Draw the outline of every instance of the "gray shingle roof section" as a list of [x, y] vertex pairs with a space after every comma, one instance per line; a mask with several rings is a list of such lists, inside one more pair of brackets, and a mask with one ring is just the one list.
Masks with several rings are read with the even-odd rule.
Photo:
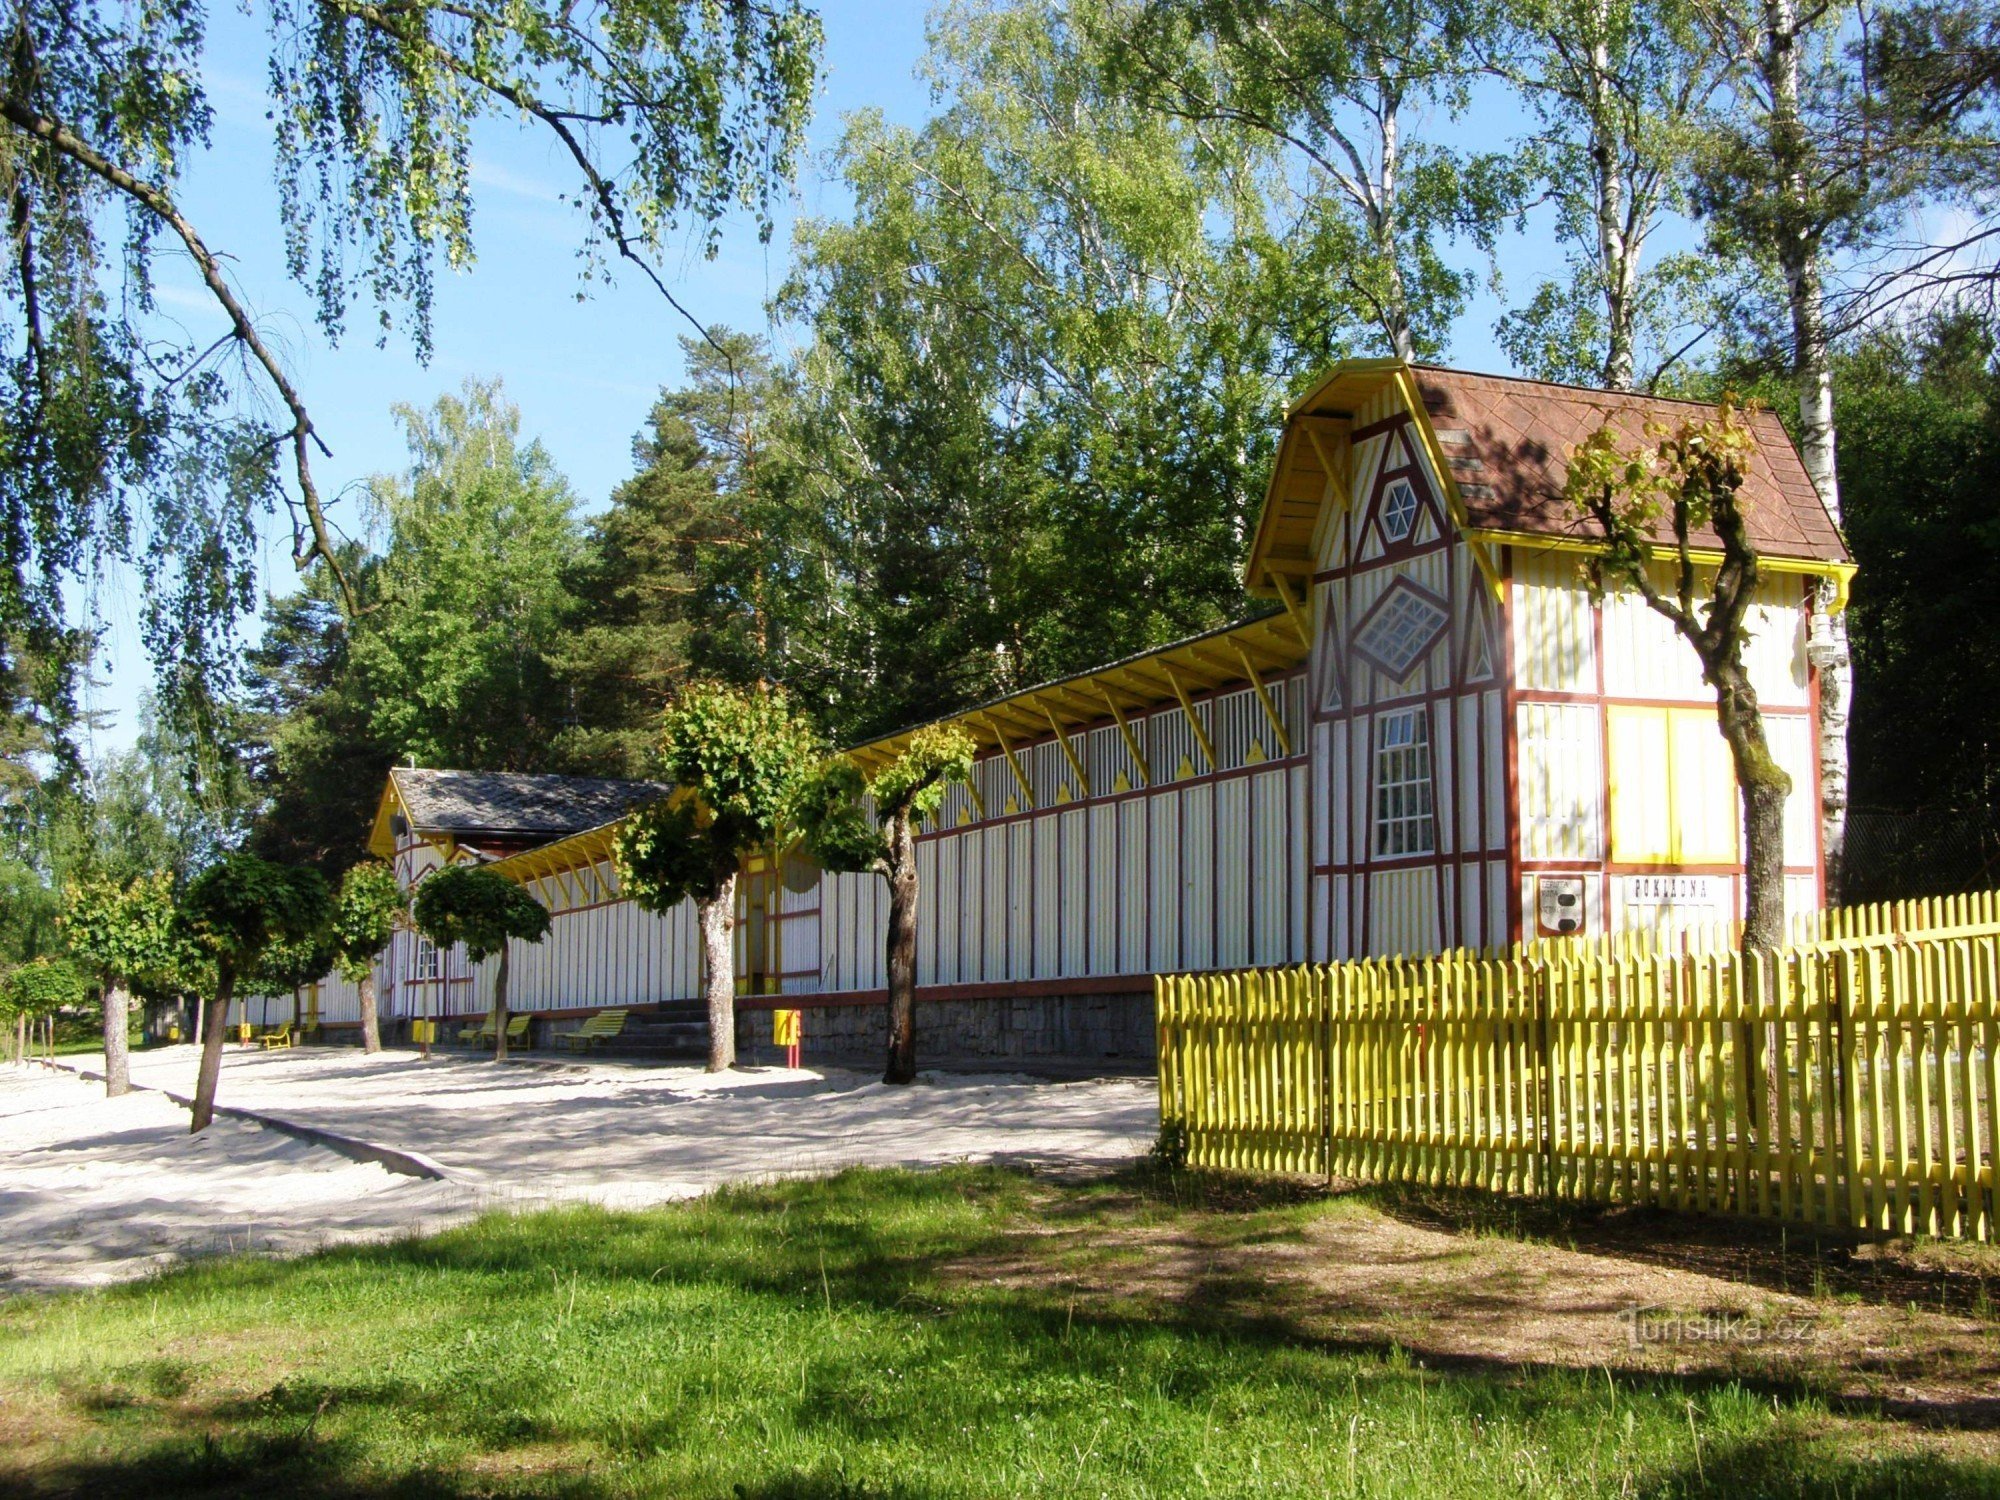
[[665, 796], [671, 787], [661, 782], [552, 775], [396, 768], [391, 774], [401, 800], [416, 829], [456, 834], [509, 835], [554, 838], [584, 831], [615, 820], [634, 805]]

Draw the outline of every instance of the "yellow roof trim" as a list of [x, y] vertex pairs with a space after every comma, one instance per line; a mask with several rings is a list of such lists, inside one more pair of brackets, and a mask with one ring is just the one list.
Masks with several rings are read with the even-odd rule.
[[[1276, 572], [1265, 560], [1280, 525], [1279, 488], [1293, 467], [1301, 443], [1312, 444], [1301, 420], [1315, 416], [1334, 417], [1315, 409], [1332, 399], [1344, 400], [1349, 410], [1359, 406], [1388, 378], [1408, 367], [1397, 358], [1374, 357], [1343, 360], [1335, 364], [1304, 394], [1285, 408], [1283, 431], [1249, 549], [1245, 558], [1243, 575], [1246, 589], [1255, 597], [1276, 597], [1271, 578]], [[1343, 396], [1337, 393], [1343, 382], [1360, 382], [1365, 388], [1356, 388]], [[1299, 571], [1301, 577], [1310, 577], [1311, 564]]]
[[1287, 421], [1305, 413], [1322, 399], [1328, 390], [1342, 380], [1358, 376], [1387, 375], [1408, 367], [1405, 361], [1393, 356], [1344, 359], [1334, 364], [1313, 388], [1286, 407]]
[[[1858, 569], [1854, 562], [1773, 556], [1759, 553], [1757, 566], [1766, 573], [1826, 578], [1833, 585], [1832, 612], [1842, 612], [1847, 606], [1851, 581]], [[1577, 555], [1594, 555], [1602, 550], [1602, 544], [1589, 538], [1488, 529], [1467, 533], [1486, 544], [1512, 547], [1527, 551], [1543, 551]], [[1698, 566], [1715, 567], [1723, 562], [1723, 553], [1713, 548], [1689, 548], [1689, 556]], [[1670, 544], [1653, 543], [1652, 552], [1656, 558], [1671, 559], [1678, 553]]]
[[392, 767], [387, 777], [371, 828], [367, 846], [370, 853], [384, 860], [394, 859], [396, 851], [396, 839], [390, 825], [395, 812], [402, 809], [407, 821], [407, 809], [403, 808]]
[[[1286, 671], [1304, 663], [1308, 654], [1289, 613], [1281, 612], [1157, 649], [1099, 669], [1043, 684], [935, 721], [965, 727], [982, 751], [999, 750], [1005, 735], [1031, 740], [1046, 737], [1052, 722], [1065, 733], [1108, 718], [1106, 698], [1121, 699], [1120, 710], [1149, 709], [1175, 701], [1174, 679], [1191, 692], [1206, 692], [1248, 682], [1241, 664], [1214, 653], [1239, 648], [1264, 671]], [[865, 767], [893, 760], [921, 724], [851, 748], [847, 753]]]
[[1502, 588], [1499, 572], [1488, 545], [1472, 527], [1454, 472], [1445, 457], [1416, 384], [1413, 369], [1403, 363], [1394, 377], [1420, 438], [1427, 458], [1443, 489], [1450, 514], [1496, 602], [1501, 598]]
[[548, 876], [577, 872], [609, 858], [612, 839], [622, 819], [492, 861], [484, 867], [522, 884]]

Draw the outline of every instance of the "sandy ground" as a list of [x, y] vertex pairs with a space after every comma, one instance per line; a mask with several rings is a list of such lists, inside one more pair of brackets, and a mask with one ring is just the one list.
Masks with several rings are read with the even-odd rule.
[[[901, 1090], [849, 1073], [765, 1068], [710, 1077], [698, 1069], [473, 1061], [331, 1048], [266, 1053], [229, 1049], [218, 1102], [415, 1153], [442, 1170], [442, 1182], [398, 1174], [252, 1123], [222, 1118], [198, 1138], [186, 1135], [186, 1113], [160, 1091], [104, 1100], [100, 1084], [37, 1069], [0, 1071], [0, 1290], [89, 1285], [130, 1278], [193, 1256], [246, 1249], [292, 1254], [331, 1243], [436, 1229], [485, 1210], [581, 1198], [623, 1208], [690, 1196], [724, 1183], [829, 1172], [849, 1165], [924, 1166], [960, 1160], [1089, 1165], [1128, 1159], [1149, 1146], [1157, 1126], [1157, 1095], [1149, 1081], [1125, 1079], [1054, 1083], [1013, 1076], [927, 1076]], [[187, 1095], [193, 1090], [197, 1050], [181, 1046], [134, 1055], [134, 1083]]]

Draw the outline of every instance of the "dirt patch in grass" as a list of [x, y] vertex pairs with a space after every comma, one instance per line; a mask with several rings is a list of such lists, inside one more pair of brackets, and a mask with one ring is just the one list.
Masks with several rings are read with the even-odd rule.
[[1945, 1430], [1955, 1451], [2000, 1458], [2000, 1258], [1984, 1247], [1857, 1243], [1825, 1235], [1647, 1212], [1568, 1209], [1449, 1193], [1340, 1192], [1217, 1183], [1195, 1190], [1131, 1176], [1081, 1200], [1051, 1194], [1007, 1248], [949, 1267], [951, 1277], [1040, 1293], [1076, 1314], [1143, 1311], [1334, 1348], [1398, 1350], [1431, 1367], [1498, 1372], [1556, 1366], [1817, 1395], [1879, 1436], [1881, 1416], [1904, 1428]]

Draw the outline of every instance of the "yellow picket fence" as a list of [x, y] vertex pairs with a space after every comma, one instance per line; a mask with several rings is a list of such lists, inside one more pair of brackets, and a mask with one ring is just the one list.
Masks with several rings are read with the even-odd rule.
[[2000, 1239], [1995, 1197], [2000, 1148], [2000, 892], [1825, 914], [1813, 919], [1811, 940], [1753, 957], [1715, 943], [1614, 941], [1546, 946], [1495, 958], [1466, 953], [1299, 968], [1161, 977], [1156, 983], [1162, 1119], [1185, 1129], [1190, 1163], [1200, 1167], [1470, 1187], [1882, 1231]]

